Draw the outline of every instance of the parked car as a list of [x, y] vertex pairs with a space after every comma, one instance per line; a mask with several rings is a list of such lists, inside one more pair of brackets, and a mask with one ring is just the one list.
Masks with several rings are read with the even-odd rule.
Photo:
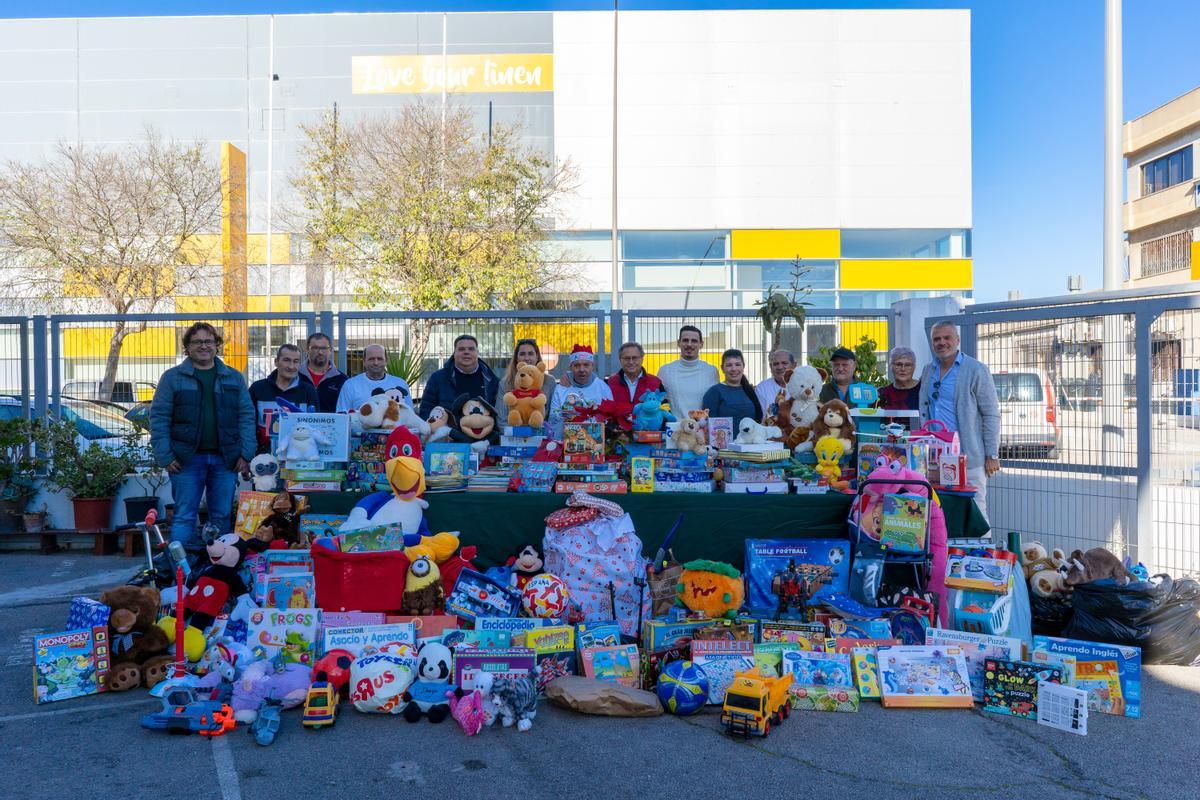
[[99, 380], [73, 380], [64, 384], [60, 393], [63, 397], [84, 400], [110, 402], [129, 408], [137, 404], [150, 401], [153, 397], [156, 386], [155, 382], [143, 381], [131, 381], [119, 380], [114, 382], [111, 397], [107, 398], [101, 396]]
[[998, 372], [993, 375], [1001, 413], [1000, 432], [1001, 457], [1014, 458], [1057, 458], [1061, 437], [1057, 416], [1056, 393], [1047, 374], [1038, 368], [1020, 371]]
[[[149, 435], [126, 419], [119, 405], [63, 398], [61, 402], [61, 415], [63, 419], [74, 423], [80, 436], [88, 441], [114, 451], [122, 447], [129, 435], [135, 435], [149, 448]], [[21, 416], [23, 412], [21, 398], [3, 395], [0, 399], [0, 419], [13, 419]], [[50, 404], [48, 411], [54, 413], [56, 408], [55, 404]]]

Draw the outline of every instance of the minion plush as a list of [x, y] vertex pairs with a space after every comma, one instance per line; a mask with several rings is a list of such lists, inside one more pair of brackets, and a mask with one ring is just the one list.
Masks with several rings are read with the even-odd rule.
[[405, 590], [402, 599], [402, 608], [404, 615], [425, 616], [441, 613], [444, 606], [444, 590], [439, 569], [435, 561], [427, 556], [419, 555], [410, 564], [406, 575]]

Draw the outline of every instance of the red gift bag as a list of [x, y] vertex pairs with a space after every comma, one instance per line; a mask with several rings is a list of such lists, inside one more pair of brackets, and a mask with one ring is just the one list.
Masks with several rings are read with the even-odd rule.
[[312, 551], [317, 606], [326, 611], [352, 611], [400, 613], [409, 562], [403, 551], [393, 551], [346, 553], [319, 546], [312, 546]]

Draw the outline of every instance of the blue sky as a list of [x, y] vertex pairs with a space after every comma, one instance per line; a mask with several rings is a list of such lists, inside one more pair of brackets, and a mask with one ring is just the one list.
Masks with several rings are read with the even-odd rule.
[[[972, 10], [973, 168], [975, 287], [978, 300], [1003, 300], [1010, 289], [1019, 289], [1025, 297], [1065, 293], [1067, 275], [1082, 274], [1085, 290], [1101, 286], [1101, 229], [1103, 133], [1103, 0], [1025, 0], [828, 2], [688, 2], [621, 0], [621, 8], [968, 8]], [[1136, 117], [1200, 84], [1195, 42], [1200, 25], [1200, 4], [1194, 0], [1131, 0], [1124, 3], [1124, 118]], [[128, 0], [8, 0], [3, 16], [42, 17], [363, 11], [609, 8], [611, 4], [581, 0], [264, 0], [190, 0], [186, 3]]]

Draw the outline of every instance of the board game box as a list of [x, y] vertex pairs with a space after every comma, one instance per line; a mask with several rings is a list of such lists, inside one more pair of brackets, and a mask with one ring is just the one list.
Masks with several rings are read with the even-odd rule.
[[831, 686], [849, 688], [853, 688], [853, 679], [850, 656], [845, 654], [804, 651], [789, 651], [782, 654], [782, 674], [792, 674], [796, 685], [815, 686]]
[[401, 655], [416, 655], [416, 639], [414, 626], [411, 622], [375, 625], [365, 625], [323, 628], [322, 653], [334, 649], [344, 649], [357, 656], [368, 650], [389, 650]]
[[640, 679], [639, 651], [635, 644], [612, 647], [592, 647], [583, 649], [580, 654], [584, 676], [601, 681], [613, 681], [634, 688], [638, 687]]
[[36, 705], [95, 694], [104, 691], [103, 679], [111, 663], [111, 657], [107, 625], [65, 631], [35, 638], [33, 645], [34, 698]]
[[1044, 650], [1050, 653], [1075, 656], [1076, 662], [1076, 687], [1088, 691], [1088, 706], [1091, 711], [1140, 718], [1141, 668], [1141, 649], [1133, 646], [1122, 646], [1045, 636], [1034, 636], [1034, 650]]
[[724, 702], [727, 691], [735, 677], [736, 673], [750, 670], [755, 666], [754, 646], [752, 642], [727, 640], [698, 640], [694, 639], [691, 644], [691, 660], [703, 670], [709, 682], [708, 704], [719, 704]]
[[527, 648], [509, 648], [505, 649], [468, 649], [454, 654], [454, 668], [455, 684], [459, 686], [466, 692], [476, 689], [475, 676], [482, 672], [490, 673], [495, 679], [527, 677], [536, 664], [534, 651]]
[[788, 568], [792, 562], [814, 589], [810, 604], [817, 605], [821, 599], [831, 594], [848, 592], [850, 557], [850, 543], [844, 539], [748, 539], [745, 543], [745, 571], [747, 587], [747, 607], [759, 612], [772, 614], [779, 605], [778, 597], [771, 591], [773, 579]]
[[515, 617], [520, 610], [521, 602], [521, 594], [514, 589], [503, 585], [481, 573], [465, 567], [460, 573], [453, 589], [447, 597], [445, 603], [446, 611], [473, 622], [480, 617]]
[[973, 698], [977, 702], [982, 702], [984, 698], [984, 661], [989, 658], [1001, 660], [1018, 660], [1022, 653], [1022, 641], [1017, 638], [939, 628], [929, 628], [926, 632], [926, 645], [954, 646], [960, 649], [967, 663]]
[[984, 660], [984, 690], [983, 711], [1004, 714], [1029, 719], [1037, 719], [1038, 682], [1062, 683], [1063, 672], [1059, 668], [1031, 662], [991, 659]]
[[319, 631], [319, 608], [278, 610], [274, 609], [255, 609], [249, 613], [247, 643], [253, 652], [260, 650], [264, 658], [276, 660], [280, 664], [296, 663], [311, 666], [314, 661]]
[[973, 707], [973, 698], [965, 658], [957, 647], [924, 646], [880, 647], [877, 652], [882, 704], [886, 707]]

